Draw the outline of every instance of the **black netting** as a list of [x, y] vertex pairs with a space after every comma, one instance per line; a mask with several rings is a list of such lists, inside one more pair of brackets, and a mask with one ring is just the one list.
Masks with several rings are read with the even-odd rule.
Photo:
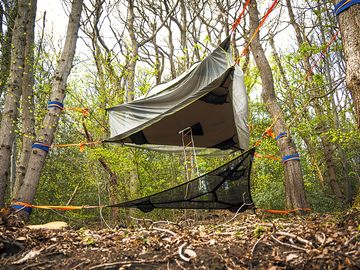
[[144, 212], [148, 212], [156, 208], [189, 209], [228, 209], [232, 211], [243, 211], [252, 207], [253, 204], [250, 192], [250, 173], [255, 149], [253, 148], [218, 168], [208, 173], [183, 184], [161, 192], [142, 198], [109, 206], [112, 207], [126, 207], [137, 208]]

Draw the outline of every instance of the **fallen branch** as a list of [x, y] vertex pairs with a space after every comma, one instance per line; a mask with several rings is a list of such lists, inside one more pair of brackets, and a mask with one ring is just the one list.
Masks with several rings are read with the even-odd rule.
[[187, 268], [183, 267], [178, 260], [175, 259], [176, 264], [182, 269], [185, 270], [187, 270]]
[[309, 245], [313, 247], [313, 243], [309, 241], [294, 234], [285, 232], [278, 231], [274, 234], [284, 236], [296, 239], [298, 241], [306, 245]]
[[93, 266], [87, 269], [91, 270], [98, 269], [99, 269], [107, 267], [114, 267], [126, 264], [147, 264], [162, 263], [166, 262], [165, 258], [164, 260], [142, 260], [126, 261], [122, 261], [110, 263], [106, 263]]
[[346, 247], [351, 243], [358, 238], [360, 238], [360, 236], [357, 234], [355, 235], [345, 242], [344, 245]]
[[24, 257], [12, 263], [13, 264], [21, 264], [28, 261], [29, 260], [34, 258], [40, 254], [44, 249], [45, 248], [42, 248], [38, 250], [32, 250], [27, 253]]
[[167, 229], [158, 228], [156, 227], [152, 227], [152, 229], [162, 232], [165, 232], [171, 234], [173, 236], [177, 236], [177, 234]]
[[260, 241], [264, 239], [266, 236], [266, 234], [263, 234], [256, 242], [253, 247], [251, 251], [251, 257], [253, 257], [254, 252], [256, 248]]
[[291, 244], [285, 243], [279, 240], [275, 237], [273, 235], [269, 236], [276, 242], [284, 246], [290, 247], [296, 249], [300, 250], [307, 253], [309, 251], [305, 249]]

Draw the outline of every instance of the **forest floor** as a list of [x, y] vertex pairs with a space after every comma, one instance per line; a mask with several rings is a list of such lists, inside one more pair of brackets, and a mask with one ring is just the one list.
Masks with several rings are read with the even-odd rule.
[[261, 217], [248, 213], [241, 214], [233, 220], [216, 217], [210, 220], [199, 222], [190, 221], [175, 223], [164, 221], [139, 220], [133, 228], [109, 229], [80, 229], [76, 230], [68, 228], [60, 230], [40, 229], [31, 229], [26, 227], [6, 225], [0, 225], [0, 269], [146, 269], [308, 269], [360, 269], [360, 210], [353, 210], [344, 214], [331, 215], [325, 214], [311, 214], [305, 217], [294, 216], [285, 218], [271, 218]]

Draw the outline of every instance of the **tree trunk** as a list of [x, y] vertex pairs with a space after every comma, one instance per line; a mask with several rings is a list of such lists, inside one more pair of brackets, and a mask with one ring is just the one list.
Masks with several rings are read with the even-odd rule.
[[[65, 42], [61, 56], [59, 60], [58, 64], [52, 84], [50, 99], [52, 101], [64, 102], [67, 79], [71, 70], [75, 53], [83, 1], [84, 0], [73, 0], [68, 24]], [[27, 169], [23, 184], [20, 188], [19, 193], [15, 200], [32, 203], [38, 186], [41, 171], [44, 165], [47, 152], [41, 149], [33, 149], [29, 161], [29, 165]], [[58, 108], [50, 108], [48, 112], [45, 116], [42, 123], [42, 127], [40, 130], [36, 141], [44, 144], [51, 145], [53, 140], [58, 123], [61, 110]], [[20, 215], [25, 219], [29, 218], [27, 212], [21, 210]]]
[[125, 102], [130, 102], [134, 99], [135, 83], [135, 76], [136, 66], [138, 59], [138, 51], [139, 45], [136, 39], [135, 33], [134, 22], [135, 18], [134, 9], [134, 5], [133, 0], [129, 0], [128, 3], [128, 21], [127, 19], [128, 29], [131, 41], [131, 45], [130, 60], [128, 66], [128, 70], [127, 87], [125, 93], [125, 99], [124, 97]]
[[22, 111], [22, 148], [16, 172], [16, 180], [13, 190], [13, 194], [15, 197], [23, 181], [31, 152], [31, 147], [35, 137], [35, 123], [34, 112], [35, 108], [34, 103], [34, 95], [33, 91], [34, 81], [33, 73], [34, 61], [34, 32], [37, 0], [31, 0], [31, 10], [28, 24], [26, 26], [26, 36], [25, 59], [25, 66], [22, 83], [22, 105], [21, 103]]
[[[274, 90], [274, 83], [271, 69], [260, 42], [259, 35], [258, 33], [251, 43], [251, 49], [257, 66], [260, 72], [262, 84], [262, 97], [267, 109], [271, 116], [275, 121], [274, 130], [277, 135], [287, 130], [282, 110], [278, 104], [277, 101]], [[306, 208], [308, 205], [306, 199], [303, 178], [300, 163], [298, 160], [291, 160], [284, 163], [285, 177], [285, 184], [286, 206], [288, 209], [299, 208]], [[290, 134], [286, 137], [276, 140], [282, 156], [285, 156], [293, 154], [297, 152], [296, 147], [291, 138]], [[251, 1], [249, 9], [250, 21], [250, 36], [254, 33], [259, 24], [259, 14], [256, 1]]]
[[[16, 18], [17, 14], [18, 7], [16, 1], [11, 1], [11, 4], [9, 3], [3, 7], [0, 3], [2, 13], [1, 20], [2, 25], [5, 17], [7, 25], [6, 34], [2, 28], [1, 31], [1, 46], [0, 67], [0, 99], [5, 91], [6, 83], [8, 79], [10, 69], [11, 55], [11, 48], [13, 31]], [[9, 9], [6, 9], [8, 5]]]
[[[360, 4], [355, 4], [349, 8], [338, 15], [338, 20], [342, 37], [342, 41], [345, 55], [346, 69], [346, 83], [348, 88], [352, 95], [353, 100], [356, 114], [357, 118], [357, 125], [360, 130]], [[334, 4], [341, 2], [338, 0], [333, 0]]]
[[4, 205], [5, 194], [10, 170], [11, 151], [15, 137], [15, 131], [18, 114], [19, 102], [21, 94], [21, 88], [24, 65], [24, 56], [26, 40], [26, 26], [28, 22], [31, 7], [28, 4], [28, 0], [19, 0], [18, 11], [13, 32], [12, 42], [10, 75], [2, 118], [0, 130], [0, 207]]

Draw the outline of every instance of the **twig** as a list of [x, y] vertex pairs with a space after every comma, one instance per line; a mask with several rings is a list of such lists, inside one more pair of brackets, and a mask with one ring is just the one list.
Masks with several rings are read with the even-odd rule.
[[75, 188], [68, 201], [66, 204], [66, 205], [70, 205], [76, 195], [81, 184], [81, 182], [79, 182]]
[[160, 221], [162, 220], [154, 222], [150, 225], [150, 227], [156, 225], [154, 224], [166, 223], [167, 225], [171, 225], [170, 224], [175, 226], [181, 229], [182, 227], [177, 223], [166, 220], [164, 220]]
[[72, 268], [71, 269], [71, 270], [75, 270], [76, 269], [84, 264], [88, 264], [90, 261], [91, 260], [87, 259], [83, 261]]
[[187, 270], [187, 268], [183, 267], [178, 260], [175, 259], [176, 264], [182, 269], [185, 270]]
[[245, 201], [245, 193], [243, 193], [243, 199], [244, 203], [240, 206], [232, 218], [223, 223], [218, 225], [218, 226], [215, 227], [215, 229], [219, 227], [223, 226], [229, 223], [237, 217], [240, 213], [243, 207], [248, 206], [253, 206], [253, 203], [245, 203], [246, 199]]
[[12, 263], [13, 264], [21, 264], [29, 260], [34, 258], [40, 254], [44, 249], [45, 248], [42, 248], [38, 250], [32, 250], [27, 253], [24, 257]]
[[27, 265], [20, 270], [24, 270], [36, 267], [47, 263], [51, 263], [55, 261], [44, 261], [42, 262], [35, 263], [33, 264]]
[[356, 235], [355, 235], [344, 243], [344, 246], [347, 246], [359, 237], [360, 237], [357, 233]]
[[251, 257], [253, 257], [254, 252], [256, 248], [260, 241], [264, 239], [266, 236], [266, 234], [263, 234], [256, 242], [253, 247], [251, 251]]
[[298, 241], [306, 245], [309, 245], [313, 247], [313, 243], [309, 241], [294, 234], [285, 232], [283, 232], [279, 231], [275, 233], [278, 235], [285, 236], [292, 238], [294, 238]]
[[162, 232], [165, 232], [171, 234], [173, 236], [177, 236], [177, 234], [167, 229], [158, 228], [156, 227], [152, 227], [152, 229]]
[[106, 263], [93, 266], [87, 269], [90, 269], [88, 270], [98, 269], [106, 267], [114, 267], [119, 265], [130, 264], [146, 264], [159, 263], [163, 263], [167, 260], [135, 260], [133, 261], [122, 261], [110, 263]]
[[284, 246], [291, 247], [295, 249], [297, 249], [307, 253], [309, 251], [305, 249], [291, 244], [285, 243], [279, 240], [272, 235], [270, 237], [275, 241], [280, 244]]

